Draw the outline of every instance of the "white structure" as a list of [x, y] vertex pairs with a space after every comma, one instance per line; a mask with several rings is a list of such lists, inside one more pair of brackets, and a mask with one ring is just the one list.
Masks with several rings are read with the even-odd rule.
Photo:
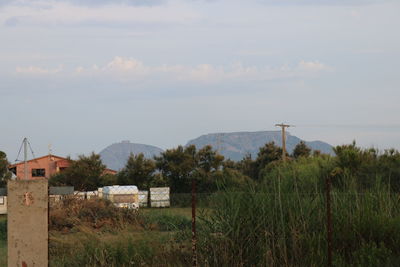
[[115, 206], [136, 209], [140, 208], [139, 207], [139, 191], [137, 187], [137, 186], [132, 185], [128, 185], [124, 186], [115, 185], [113, 186], [107, 186], [103, 187], [102, 194], [103, 198], [109, 200], [114, 203]]
[[157, 188], [150, 188], [150, 197], [151, 207], [170, 207], [170, 188], [168, 187], [159, 187]]
[[97, 193], [98, 191], [98, 196], [99, 198], [103, 198], [103, 188], [101, 187], [102, 188], [98, 188]]
[[142, 207], [147, 207], [148, 205], [148, 191], [139, 191], [139, 206]]
[[7, 214], [7, 196], [0, 196], [0, 214]]
[[98, 191], [88, 191], [84, 192], [76, 191], [74, 193], [75, 198], [80, 199], [93, 199], [98, 198]]

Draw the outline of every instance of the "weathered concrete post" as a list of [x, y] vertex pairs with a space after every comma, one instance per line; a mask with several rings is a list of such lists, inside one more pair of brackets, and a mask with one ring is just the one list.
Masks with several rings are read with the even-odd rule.
[[8, 266], [29, 267], [44, 267], [48, 266], [48, 180], [17, 180], [8, 182], [8, 260]]

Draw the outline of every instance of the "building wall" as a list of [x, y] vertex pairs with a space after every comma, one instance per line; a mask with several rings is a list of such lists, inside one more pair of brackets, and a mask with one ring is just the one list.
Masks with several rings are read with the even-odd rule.
[[[32, 170], [35, 169], [44, 169], [45, 171], [45, 178], [50, 178], [53, 174], [57, 173], [56, 161], [64, 159], [62, 158], [51, 155], [46, 156], [29, 161], [28, 162], [28, 179], [39, 179], [43, 177], [32, 177]], [[16, 166], [16, 176], [20, 179], [24, 179], [24, 163], [20, 163], [14, 166]]]
[[[70, 163], [68, 159], [52, 155], [49, 155], [27, 161], [28, 169], [28, 174], [27, 176], [29, 180], [34, 179], [49, 178], [53, 175], [69, 167]], [[24, 179], [25, 175], [24, 174], [24, 164], [23, 162], [11, 165], [10, 164], [9, 169], [15, 168], [17, 179]], [[31, 171], [35, 169], [44, 169], [46, 175], [40, 176], [33, 177]], [[107, 174], [111, 174], [115, 175], [117, 172], [113, 170], [109, 169], [104, 169], [103, 175]]]

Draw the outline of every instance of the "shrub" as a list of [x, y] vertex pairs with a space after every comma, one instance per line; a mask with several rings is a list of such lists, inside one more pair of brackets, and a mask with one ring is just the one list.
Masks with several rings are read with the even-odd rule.
[[77, 226], [81, 226], [82, 225], [97, 229], [105, 227], [116, 228], [121, 228], [128, 224], [137, 224], [137, 211], [115, 207], [110, 201], [99, 199], [89, 200], [67, 199], [57, 205], [53, 206], [50, 210], [49, 223], [50, 229], [55, 230], [62, 230], [67, 231]]
[[142, 217], [142, 222], [144, 226], [146, 229], [153, 228], [154, 228], [155, 225], [157, 229], [161, 231], [176, 231], [181, 230], [190, 229], [191, 225], [191, 220], [186, 217], [187, 216], [179, 215], [174, 215], [163, 213], [156, 214], [152, 213], [152, 214], [148, 213], [150, 214], [143, 214]]
[[7, 240], [7, 220], [3, 220], [1, 221], [0, 222], [0, 240]]

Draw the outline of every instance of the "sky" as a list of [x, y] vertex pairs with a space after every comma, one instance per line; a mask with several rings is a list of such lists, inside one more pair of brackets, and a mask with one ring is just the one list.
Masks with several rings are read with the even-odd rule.
[[37, 157], [46, 154], [50, 143], [54, 154], [62, 156], [99, 152], [108, 145], [125, 140], [158, 146], [164, 149], [177, 146], [203, 134], [219, 132], [277, 130], [274, 124], [283, 122], [293, 125], [288, 132], [305, 140], [319, 140], [338, 145], [356, 141], [361, 147], [400, 148], [400, 89], [400, 33], [400, 1], [390, 0], [0, 0], [0, 111], [2, 115], [0, 131], [0, 150], [5, 151], [10, 161], [14, 161], [23, 138], [28, 138]]

